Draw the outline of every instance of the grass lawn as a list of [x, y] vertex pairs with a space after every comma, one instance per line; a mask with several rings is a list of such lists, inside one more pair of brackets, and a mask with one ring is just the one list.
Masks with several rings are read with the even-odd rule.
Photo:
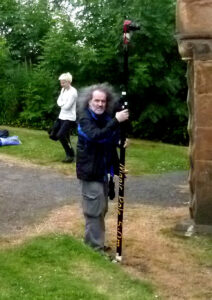
[[[188, 169], [188, 160], [187, 147], [177, 146], [166, 144], [141, 140], [131, 139], [126, 152], [126, 167], [129, 171], [129, 175], [134, 175], [151, 174], [162, 173], [170, 171], [184, 170]], [[18, 135], [22, 143], [21, 145], [15, 146], [4, 146], [0, 148], [0, 153], [2, 154], [11, 156], [19, 160], [58, 169], [60, 171], [66, 174], [71, 174], [75, 175], [75, 163], [71, 164], [65, 164], [60, 161], [65, 158], [64, 152], [59, 142], [56, 142], [49, 139], [47, 132], [44, 131], [21, 128], [5, 127], [10, 131], [10, 136], [14, 135]], [[73, 137], [72, 140], [73, 147], [76, 148], [77, 137]], [[1, 125], [0, 129], [6, 128]]]
[[[51, 300], [88, 300], [127, 300], [172, 299], [203, 299], [207, 300], [212, 299], [212, 284], [211, 280], [212, 272], [212, 240], [210, 236], [204, 236], [194, 235], [189, 238], [176, 235], [173, 231], [174, 225], [188, 217], [188, 207], [163, 207], [144, 204], [129, 204], [125, 206], [124, 235], [124, 259], [122, 264], [113, 264], [100, 255], [84, 245], [81, 241], [83, 224], [79, 209], [80, 204], [76, 203], [65, 207], [57, 208], [39, 224], [30, 228], [25, 228], [19, 241], [12, 237], [0, 238], [0, 300]], [[43, 131], [0, 126], [0, 129], [7, 127], [11, 135], [18, 135], [22, 143], [18, 146], [6, 146], [0, 148], [1, 160], [12, 159], [24, 164], [28, 163], [57, 169], [63, 173], [75, 175], [75, 164], [63, 164], [64, 153], [60, 144], [49, 139], [47, 133]], [[177, 146], [154, 142], [131, 139], [126, 158], [126, 164], [130, 175], [154, 174], [188, 169], [188, 160], [187, 147]], [[117, 218], [116, 203], [112, 203], [107, 218], [107, 225], [110, 245], [115, 245]], [[73, 146], [76, 147], [77, 137], [73, 137]]]
[[56, 299], [67, 300], [128, 300], [148, 300], [155, 299], [155, 294], [153, 288], [149, 283], [133, 278], [122, 270], [120, 266], [109, 261], [80, 242], [66, 235], [55, 235], [43, 236], [32, 239], [19, 246], [13, 248], [0, 250], [0, 299], [4, 300], [8, 299], [33, 300], [37, 299], [52, 300]]

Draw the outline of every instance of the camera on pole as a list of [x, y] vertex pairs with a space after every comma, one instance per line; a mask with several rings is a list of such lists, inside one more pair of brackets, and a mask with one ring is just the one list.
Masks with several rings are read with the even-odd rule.
[[130, 40], [131, 32], [134, 31], [140, 30], [140, 26], [139, 26], [131, 21], [132, 20], [125, 20], [123, 24], [123, 34], [124, 32], [123, 40], [124, 44], [128, 44]]

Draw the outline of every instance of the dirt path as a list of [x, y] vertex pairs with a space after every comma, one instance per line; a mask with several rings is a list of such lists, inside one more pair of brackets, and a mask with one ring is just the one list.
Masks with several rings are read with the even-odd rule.
[[[75, 177], [71, 177], [46, 169], [40, 169], [37, 167], [30, 167], [28, 166], [22, 167], [13, 162], [6, 163], [0, 160], [1, 179], [0, 200], [1, 211], [0, 209], [0, 235], [14, 233], [22, 229], [26, 225], [42, 219], [46, 215], [53, 209], [72, 204], [80, 201], [80, 186], [78, 181]], [[187, 172], [178, 172], [174, 173], [160, 175], [135, 177], [127, 176], [125, 194], [126, 203], [139, 204], [153, 204], [158, 206], [173, 207], [185, 206], [188, 202], [187, 181]]]

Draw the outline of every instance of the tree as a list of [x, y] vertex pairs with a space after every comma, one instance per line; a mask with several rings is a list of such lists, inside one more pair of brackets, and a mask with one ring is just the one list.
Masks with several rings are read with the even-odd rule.
[[40, 41], [46, 34], [51, 26], [52, 19], [51, 12], [48, 0], [39, 0], [37, 1], [29, 0], [23, 3], [21, 1], [9, 0], [3, 0], [3, 3], [0, 4], [2, 6], [0, 26], [1, 30], [1, 34], [4, 35], [7, 40], [12, 57], [16, 60], [22, 62], [26, 61], [30, 63], [36, 63], [38, 57], [41, 53], [41, 48]]
[[70, 71], [75, 74], [78, 66], [79, 56], [79, 46], [77, 43], [78, 40], [76, 28], [74, 26], [66, 17], [58, 15], [54, 25], [51, 28], [48, 33], [42, 41], [42, 54], [39, 58], [40, 62], [40, 66], [51, 71], [56, 77], [61, 73], [68, 71]]
[[132, 5], [136, 19], [140, 17], [142, 30], [134, 38], [134, 44], [140, 44], [141, 47], [132, 49], [132, 54], [130, 62], [130, 87], [132, 96], [135, 100], [133, 105], [136, 105], [137, 109], [133, 111], [133, 134], [139, 137], [146, 138], [152, 138], [175, 143], [186, 143], [188, 139], [186, 126], [187, 122], [186, 88], [185, 73], [185, 66], [179, 58], [177, 51], [177, 44], [174, 37], [175, 11], [175, 3], [170, 0], [166, 0], [162, 2], [143, 0], [143, 5], [141, 5], [140, 12], [138, 5]]
[[[73, 74], [75, 87], [79, 87], [99, 82], [110, 82], [120, 93], [123, 83], [123, 48], [122, 29], [124, 19], [136, 21], [142, 29], [134, 34], [129, 49], [129, 101], [131, 113], [131, 123], [130, 134], [136, 137], [161, 140], [174, 143], [186, 143], [187, 139], [186, 125], [187, 121], [185, 66], [181, 61], [177, 51], [177, 44], [174, 37], [175, 17], [175, 0], [155, 0], [70, 0], [2, 0], [0, 4], [0, 35], [3, 39], [5, 44], [1, 44], [2, 62], [4, 56], [9, 60], [0, 67], [4, 75], [0, 80], [0, 105], [5, 105], [3, 98], [9, 93], [10, 102], [13, 103], [14, 110], [10, 117], [29, 124], [38, 125], [45, 116], [47, 124], [54, 113], [53, 103], [58, 87], [58, 77], [61, 73], [69, 71]], [[45, 76], [50, 81], [50, 85], [45, 84]], [[31, 105], [31, 99], [35, 106]]]
[[178, 142], [185, 143], [187, 139], [186, 122], [187, 124], [187, 108], [185, 100], [186, 84], [184, 79], [185, 73], [185, 66], [180, 60], [177, 51], [177, 44], [174, 37], [175, 11], [175, 2], [171, 0], [157, 1], [159, 0], [133, 0], [119, 1], [111, 0], [107, 1], [93, 0], [81, 0], [80, 4], [82, 8], [78, 15], [80, 21], [81, 33], [84, 37], [83, 42], [84, 48], [88, 49], [92, 49], [93, 55], [84, 59], [84, 71], [92, 65], [92, 70], [90, 80], [97, 81], [108, 81], [119, 88], [123, 80], [123, 59], [122, 36], [122, 28], [123, 20], [127, 18], [138, 22], [141, 26], [141, 30], [135, 33], [132, 39], [129, 51], [129, 88], [131, 116], [133, 121], [131, 131], [134, 136], [145, 138], [156, 139], [178, 143]]
[[53, 120], [56, 116], [55, 111], [55, 94], [57, 86], [54, 79], [50, 74], [49, 70], [45, 70], [38, 67], [28, 71], [30, 72], [30, 76], [27, 83], [24, 88], [23, 93], [23, 109], [20, 115], [20, 119], [22, 123], [28, 126], [33, 126], [38, 128], [45, 129], [51, 124]]
[[16, 111], [17, 104], [16, 91], [13, 84], [10, 84], [10, 76], [13, 72], [14, 64], [10, 56], [9, 50], [5, 38], [1, 37], [0, 38], [0, 79], [1, 77], [0, 84], [0, 119], [5, 122], [7, 120], [14, 116], [14, 112]]

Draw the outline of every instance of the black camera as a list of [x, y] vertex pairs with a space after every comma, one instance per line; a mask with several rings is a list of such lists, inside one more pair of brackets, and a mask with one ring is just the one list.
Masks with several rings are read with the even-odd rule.
[[123, 26], [123, 32], [125, 33], [129, 33], [131, 31], [135, 31], [140, 29], [140, 26], [139, 26], [131, 21], [132, 20], [125, 20]]

